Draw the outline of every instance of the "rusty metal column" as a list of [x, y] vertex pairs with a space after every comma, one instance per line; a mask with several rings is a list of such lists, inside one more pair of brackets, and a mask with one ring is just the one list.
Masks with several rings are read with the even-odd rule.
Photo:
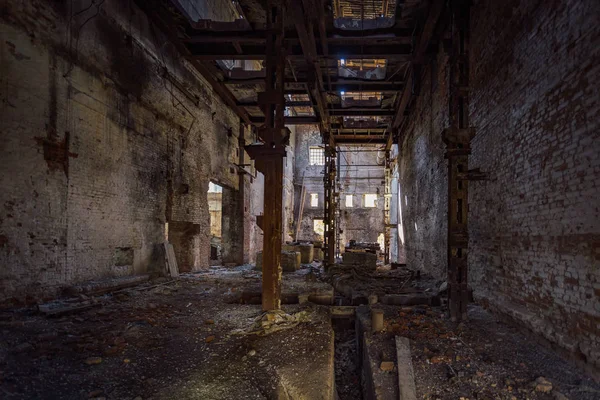
[[336, 162], [335, 164], [336, 154], [335, 148], [330, 132], [324, 136], [325, 149], [324, 152], [325, 156], [324, 181], [324, 247], [325, 251], [324, 264], [326, 269], [335, 264], [336, 244], [336, 204], [335, 182], [336, 174]]
[[467, 305], [469, 300], [468, 281], [468, 179], [468, 157], [470, 153], [470, 142], [476, 131], [469, 126], [469, 28], [470, 0], [454, 0], [452, 4], [452, 48], [450, 56], [450, 82], [449, 113], [450, 127], [444, 130], [442, 135], [446, 146], [445, 156], [448, 160], [448, 240], [447, 247], [448, 269], [448, 287], [450, 316], [452, 321], [459, 321], [467, 318]]
[[270, 0], [267, 5], [266, 83], [265, 92], [258, 93], [258, 101], [265, 115], [265, 124], [259, 128], [259, 135], [265, 143], [259, 146], [246, 146], [247, 151], [256, 161], [256, 168], [265, 175], [263, 228], [262, 305], [264, 311], [280, 309], [281, 287], [281, 270], [282, 224], [283, 160], [285, 156], [285, 146], [290, 134], [284, 126], [284, 83], [285, 67], [284, 26], [283, 22], [284, 10], [280, 1]]
[[387, 150], [385, 156], [385, 175], [384, 198], [384, 263], [387, 264], [390, 262], [390, 250], [391, 224], [390, 218], [391, 200], [392, 193], [391, 192], [391, 179], [390, 156], [390, 152], [391, 151]]

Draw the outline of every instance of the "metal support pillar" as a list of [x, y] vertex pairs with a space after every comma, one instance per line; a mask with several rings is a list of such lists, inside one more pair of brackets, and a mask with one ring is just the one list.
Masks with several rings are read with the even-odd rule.
[[467, 318], [467, 305], [469, 300], [468, 281], [468, 181], [466, 177], [468, 170], [468, 157], [470, 153], [470, 142], [476, 131], [469, 126], [469, 29], [470, 0], [454, 0], [451, 5], [452, 9], [452, 45], [450, 57], [450, 82], [449, 113], [450, 127], [444, 130], [442, 135], [446, 146], [445, 156], [448, 160], [448, 238], [447, 242], [449, 305], [451, 321], [459, 321]]
[[265, 141], [263, 145], [246, 146], [246, 150], [256, 162], [256, 168], [265, 175], [264, 196], [265, 205], [262, 224], [264, 237], [263, 244], [262, 307], [264, 311], [280, 309], [281, 287], [281, 257], [282, 237], [283, 159], [285, 155], [285, 146], [289, 138], [289, 132], [284, 125], [284, 110], [285, 106], [284, 91], [285, 60], [283, 11], [282, 1], [270, 0], [267, 5], [267, 30], [266, 77], [265, 92], [258, 93], [258, 101], [265, 115], [265, 124], [259, 128], [259, 136]]
[[390, 153], [388, 149], [385, 155], [385, 176], [384, 199], [384, 263], [387, 264], [390, 262], [390, 248], [391, 226], [390, 211], [391, 207], [392, 193], [391, 187], [392, 175], [390, 167]]
[[336, 173], [336, 151], [329, 133], [324, 136], [325, 149], [324, 152], [325, 156], [324, 181], [324, 245], [325, 253], [324, 262], [326, 269], [335, 264], [336, 246], [336, 229], [337, 231], [336, 220], [337, 196], [335, 187]]

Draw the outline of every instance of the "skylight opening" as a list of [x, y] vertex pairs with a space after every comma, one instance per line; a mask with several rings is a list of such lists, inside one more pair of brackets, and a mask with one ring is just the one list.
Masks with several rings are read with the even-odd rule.
[[335, 28], [350, 30], [363, 30], [385, 28], [393, 27], [395, 20], [396, 4], [396, 0], [333, 0], [334, 24]]
[[380, 80], [385, 79], [386, 75], [387, 59], [350, 59], [348, 60], [342, 59], [338, 61], [338, 74], [340, 77], [360, 79]]

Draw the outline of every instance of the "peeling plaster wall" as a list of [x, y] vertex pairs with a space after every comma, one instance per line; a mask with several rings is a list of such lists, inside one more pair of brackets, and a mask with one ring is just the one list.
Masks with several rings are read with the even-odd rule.
[[[91, 279], [143, 273], [160, 268], [164, 259], [159, 250], [164, 239], [165, 222], [169, 222], [169, 234], [182, 270], [208, 267], [210, 236], [207, 194], [209, 178], [235, 190], [239, 187], [237, 171], [239, 119], [212, 92], [204, 81], [175, 51], [157, 29], [151, 29], [145, 15], [131, 3], [107, 0], [96, 15], [95, 7], [70, 19], [69, 2], [4, 2], [0, 23], [0, 85], [2, 93], [0, 133], [0, 300], [14, 299], [21, 300], [52, 296], [65, 286]], [[196, 104], [163, 77], [164, 68], [199, 100]], [[134, 253], [131, 265], [120, 265], [118, 254], [123, 249]], [[73, 1], [73, 14], [89, 6], [87, 2]]]
[[[600, 97], [597, 87], [600, 76], [600, 50], [598, 46], [600, 2], [559, 0], [542, 4], [536, 1], [485, 1], [477, 1], [472, 10], [470, 63], [471, 81], [470, 108], [471, 124], [478, 130], [472, 144], [469, 168], [479, 168], [488, 174], [489, 180], [469, 184], [469, 277], [477, 300], [511, 318], [596, 368], [600, 367], [600, 212], [598, 206], [600, 195]], [[408, 266], [424, 270], [441, 279], [446, 278], [447, 176], [441, 132], [448, 124], [448, 68], [446, 56], [441, 47], [424, 75], [419, 96], [411, 110], [410, 122], [401, 142], [400, 165], [400, 195]]]

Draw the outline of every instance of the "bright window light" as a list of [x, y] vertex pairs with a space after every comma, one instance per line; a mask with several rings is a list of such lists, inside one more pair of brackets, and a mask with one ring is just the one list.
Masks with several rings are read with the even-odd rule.
[[353, 206], [353, 195], [346, 195], [346, 198], [345, 203], [347, 208], [352, 208]]
[[213, 183], [214, 182], [209, 182], [209, 187], [208, 192], [211, 193], [222, 193], [222, 187]]
[[311, 207], [318, 207], [318, 194], [316, 193], [311, 193], [310, 196], [310, 201]]
[[343, 66], [345, 63], [345, 59], [341, 59], [340, 62], [341, 65]]
[[373, 208], [377, 206], [377, 194], [365, 194], [364, 197], [364, 201], [365, 207], [369, 208]]
[[314, 219], [313, 222], [313, 231], [318, 235], [322, 237], [324, 234], [324, 223], [322, 219]]
[[325, 162], [324, 151], [323, 147], [317, 146], [310, 146], [309, 151], [309, 161], [310, 165], [325, 165]]

